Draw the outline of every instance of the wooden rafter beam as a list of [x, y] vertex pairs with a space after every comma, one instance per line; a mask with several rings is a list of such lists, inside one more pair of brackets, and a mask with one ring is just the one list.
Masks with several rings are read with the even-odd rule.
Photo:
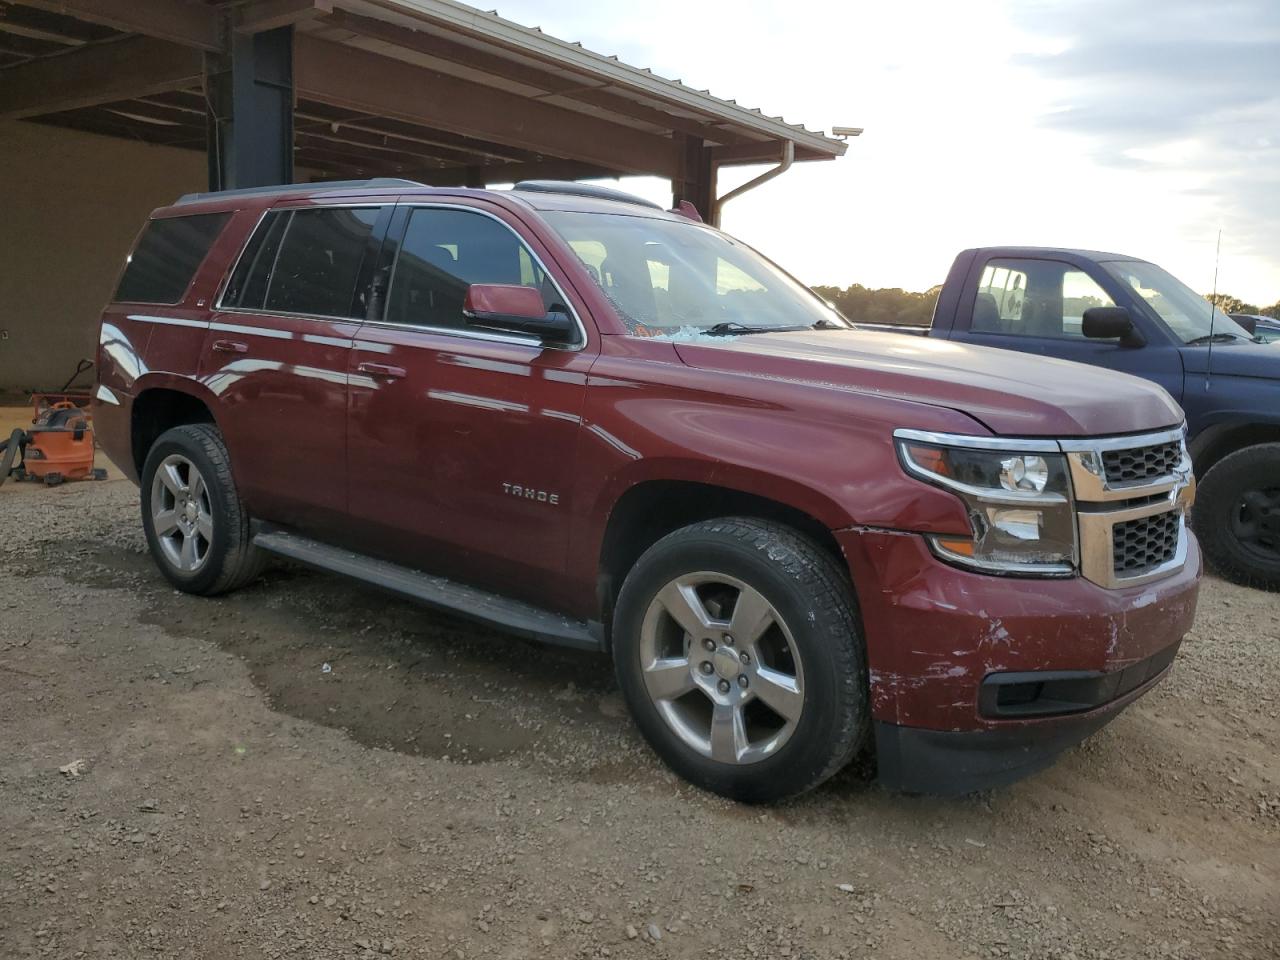
[[461, 165], [471, 163], [476, 156], [507, 162], [517, 162], [538, 159], [538, 155], [528, 150], [432, 128], [309, 100], [300, 100], [295, 111], [295, 120], [336, 125], [342, 129], [360, 130], [378, 136], [406, 140], [419, 144], [461, 151], [457, 164]]
[[35, 27], [0, 19], [0, 33], [67, 47], [82, 46], [86, 42], [82, 39], [57, 31]]
[[402, 48], [477, 70], [542, 91], [537, 97], [563, 97], [644, 122], [666, 130], [700, 136], [719, 143], [732, 144], [747, 142], [746, 138], [691, 119], [674, 116], [664, 111], [638, 103], [629, 98], [603, 89], [600, 80], [584, 77], [574, 82], [527, 64], [516, 62], [491, 52], [457, 42], [436, 34], [415, 30], [336, 9], [323, 22], [349, 31], [355, 35], [383, 41]]
[[301, 34], [294, 39], [295, 90], [301, 97], [481, 139], [504, 143], [545, 155], [566, 156], [628, 172], [671, 177], [678, 167], [677, 145], [669, 138], [644, 133], [629, 127], [589, 116], [369, 52]]
[[465, 186], [478, 179], [489, 185], [541, 179], [572, 180], [615, 178], [625, 175], [617, 170], [571, 160], [553, 159], [526, 163], [481, 165], [477, 167], [457, 167], [423, 171], [422, 177], [433, 186]]
[[419, 167], [448, 167], [450, 163], [428, 154], [401, 151], [392, 149], [375, 148], [347, 138], [337, 138], [302, 129], [295, 129], [295, 142], [299, 149], [315, 150], [359, 158], [369, 166], [384, 166], [398, 170]]
[[31, 61], [8, 68], [0, 88], [0, 119], [18, 119], [136, 98], [200, 84], [203, 77], [202, 55], [199, 51], [146, 37], [135, 37], [87, 46], [59, 56]]
[[137, 34], [204, 50], [216, 51], [222, 49], [219, 11], [214, 7], [196, 3], [176, 2], [172, 0], [13, 0], [17, 5], [71, 17], [127, 33]]
[[257, 33], [290, 25], [320, 16], [333, 13], [333, 0], [262, 0], [256, 3], [238, 8], [235, 15], [235, 31], [241, 33]]
[[203, 150], [205, 142], [205, 132], [203, 127], [190, 126], [173, 128], [164, 128], [134, 122], [97, 109], [86, 109], [32, 119], [37, 123], [117, 138], [158, 145]]
[[[775, 140], [731, 147], [721, 146], [711, 148], [711, 155], [714, 163], [720, 166], [743, 165], [762, 163], [775, 163], [780, 161], [785, 141]], [[795, 148], [795, 160], [817, 160], [834, 159], [833, 155], [818, 152], [798, 145]]]
[[333, 129], [334, 124], [306, 119], [295, 113], [295, 136], [300, 137], [313, 137], [335, 144], [343, 144], [376, 154], [392, 156], [417, 158], [419, 162], [461, 166], [482, 163], [488, 159], [485, 155], [465, 152], [417, 140], [371, 132], [357, 124], [339, 124], [337, 131]]

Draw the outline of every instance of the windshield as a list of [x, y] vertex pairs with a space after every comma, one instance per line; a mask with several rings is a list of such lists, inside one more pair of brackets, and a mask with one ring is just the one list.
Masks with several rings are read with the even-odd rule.
[[1245, 339], [1253, 339], [1248, 333], [1220, 309], [1214, 309], [1209, 302], [1166, 271], [1152, 263], [1137, 261], [1112, 261], [1103, 263], [1104, 268], [1113, 276], [1137, 292], [1184, 343], [1207, 341], [1212, 329], [1213, 334]]
[[814, 294], [756, 252], [721, 233], [695, 223], [615, 214], [549, 211], [543, 215], [578, 256], [634, 335], [680, 338], [831, 326], [848, 327], [841, 317]]

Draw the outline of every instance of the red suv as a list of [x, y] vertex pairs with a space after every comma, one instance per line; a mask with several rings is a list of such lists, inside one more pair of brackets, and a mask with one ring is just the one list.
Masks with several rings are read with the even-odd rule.
[[1178, 406], [1154, 384], [1096, 368], [952, 343], [855, 330], [796, 280], [740, 242], [691, 219], [606, 188], [538, 181], [504, 192], [432, 188], [397, 180], [194, 194], [155, 212], [140, 236], [102, 321], [95, 423], [108, 454], [140, 482], [144, 531], [159, 569], [180, 590], [211, 596], [249, 582], [270, 553], [342, 573], [527, 637], [608, 653], [637, 724], [664, 761], [695, 784], [737, 799], [766, 802], [813, 788], [873, 742], [882, 781], [907, 791], [960, 792], [1008, 781], [1045, 765], [1163, 678], [1194, 615], [1201, 556], [1184, 520], [1193, 485]]

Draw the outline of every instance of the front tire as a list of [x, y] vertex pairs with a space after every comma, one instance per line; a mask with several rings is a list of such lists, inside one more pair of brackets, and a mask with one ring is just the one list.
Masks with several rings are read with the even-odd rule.
[[868, 720], [868, 691], [864, 650], [853, 593], [845, 575], [830, 556], [790, 527], [746, 517], [700, 522], [669, 534], [646, 551], [626, 577], [615, 612], [613, 636], [616, 674], [633, 716], [652, 748], [679, 774], [699, 787], [744, 802], [773, 802], [809, 790], [844, 767], [864, 743]]
[[1224, 458], [1212, 467], [1201, 482], [1193, 513], [1194, 525], [1207, 560], [1214, 570], [1235, 583], [1280, 592], [1280, 443], [1267, 443], [1247, 447]]
[[161, 573], [180, 591], [209, 596], [233, 590], [256, 577], [265, 565], [264, 555], [252, 545], [248, 512], [240, 499], [231, 474], [229, 454], [217, 428], [210, 424], [187, 424], [163, 432], [148, 453], [141, 476], [141, 499], [143, 527], [152, 556]]

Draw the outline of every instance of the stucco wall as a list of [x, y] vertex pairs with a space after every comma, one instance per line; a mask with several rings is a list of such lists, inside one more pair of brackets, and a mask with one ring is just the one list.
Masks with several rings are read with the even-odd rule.
[[96, 324], [129, 248], [150, 211], [184, 193], [204, 189], [207, 175], [204, 152], [155, 146], [22, 122], [0, 123], [0, 392], [8, 393], [62, 385], [81, 357], [94, 358], [96, 347]]

